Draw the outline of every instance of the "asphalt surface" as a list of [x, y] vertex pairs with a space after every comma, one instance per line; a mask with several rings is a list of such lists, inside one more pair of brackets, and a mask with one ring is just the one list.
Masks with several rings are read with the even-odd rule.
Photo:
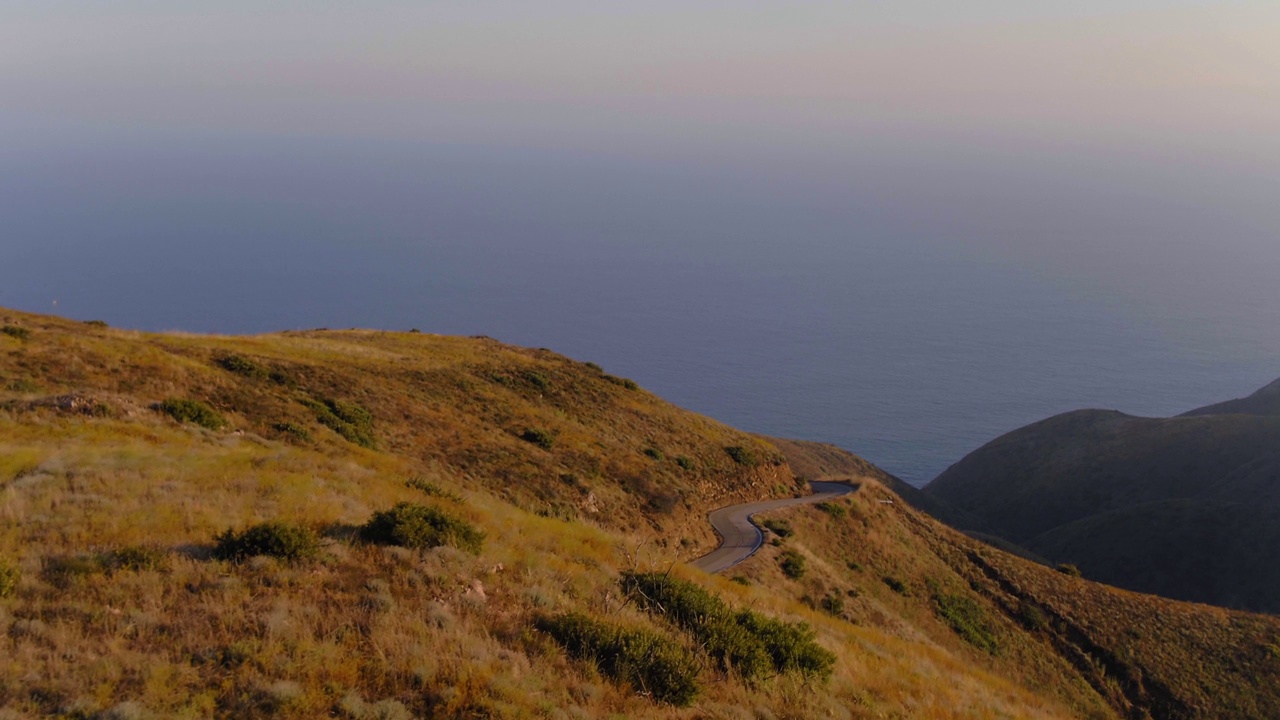
[[755, 553], [763, 543], [763, 531], [751, 520], [755, 514], [790, 506], [819, 502], [852, 492], [855, 488], [848, 484], [828, 482], [811, 482], [814, 493], [809, 496], [765, 501], [735, 505], [715, 510], [709, 514], [708, 519], [722, 540], [720, 546], [710, 553], [691, 562], [691, 566], [713, 573], [721, 572], [745, 560]]

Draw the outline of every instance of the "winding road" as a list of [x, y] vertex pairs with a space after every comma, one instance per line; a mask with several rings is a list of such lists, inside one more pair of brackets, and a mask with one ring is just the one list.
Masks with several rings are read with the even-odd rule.
[[708, 515], [708, 519], [722, 540], [719, 547], [710, 553], [692, 561], [690, 565], [710, 573], [721, 572], [745, 560], [755, 553], [763, 543], [763, 532], [751, 519], [756, 514], [789, 506], [819, 502], [855, 491], [855, 487], [848, 484], [832, 482], [812, 482], [813, 494], [798, 498], [790, 498], [733, 505], [715, 510]]

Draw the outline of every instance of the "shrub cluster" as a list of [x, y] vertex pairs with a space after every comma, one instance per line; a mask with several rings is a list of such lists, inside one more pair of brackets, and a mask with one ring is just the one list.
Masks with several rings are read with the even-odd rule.
[[292, 422], [277, 422], [272, 426], [274, 430], [286, 436], [295, 440], [305, 442], [310, 440], [310, 432], [307, 428]]
[[829, 678], [836, 656], [815, 643], [815, 633], [808, 625], [775, 620], [749, 610], [735, 611], [719, 598], [696, 584], [658, 573], [625, 573], [622, 579], [623, 588], [648, 611], [662, 615], [689, 633], [724, 671], [732, 671], [747, 680], [762, 678], [771, 672], [798, 672], [807, 677]]
[[1074, 577], [1081, 577], [1082, 575], [1081, 570], [1075, 564], [1067, 563], [1063, 563], [1056, 566], [1056, 570], [1060, 573]]
[[960, 595], [934, 595], [933, 600], [938, 615], [963, 639], [970, 644], [988, 653], [995, 654], [999, 648], [997, 640], [985, 621], [982, 609], [971, 597]]
[[360, 537], [367, 542], [422, 549], [448, 545], [473, 553], [479, 553], [486, 535], [469, 522], [428, 506], [402, 502], [387, 510], [377, 512], [360, 530]]
[[547, 392], [551, 387], [551, 381], [545, 374], [532, 370], [526, 370], [521, 373], [522, 378], [540, 392]]
[[265, 379], [268, 375], [268, 370], [255, 361], [240, 355], [230, 354], [215, 359], [215, 363], [227, 371], [246, 377], [254, 379]]
[[211, 430], [219, 430], [227, 424], [224, 418], [208, 405], [197, 400], [170, 398], [160, 404], [159, 409], [179, 422], [192, 423]]
[[835, 502], [825, 501], [817, 504], [816, 508], [828, 514], [837, 520], [841, 520], [847, 517], [848, 513], [848, 509], [845, 505]]
[[360, 446], [372, 449], [376, 448], [376, 442], [372, 433], [373, 418], [370, 412], [358, 404], [330, 399], [320, 401], [308, 399], [303, 401], [316, 415], [317, 421], [336, 432], [345, 439]]
[[794, 532], [789, 522], [783, 519], [766, 519], [761, 523], [764, 527], [772, 532], [776, 535], [783, 538], [791, 536]]
[[623, 627], [599, 621], [580, 613], [568, 613], [538, 619], [535, 626], [550, 635], [573, 657], [594, 662], [601, 672], [618, 682], [624, 682], [660, 701], [679, 706], [690, 705], [700, 690], [697, 681], [698, 665], [693, 655], [678, 643], [649, 630]]
[[779, 558], [779, 566], [783, 573], [789, 578], [795, 580], [801, 579], [804, 575], [806, 570], [806, 562], [804, 556], [793, 550], [789, 550], [782, 553]]
[[22, 327], [10, 325], [6, 325], [0, 328], [0, 332], [16, 339], [24, 341], [30, 339], [31, 333], [29, 329]]
[[734, 462], [742, 466], [753, 467], [758, 464], [758, 460], [754, 454], [748, 449], [742, 446], [729, 446], [724, 448], [726, 452]]
[[606, 374], [604, 375], [604, 379], [611, 383], [622, 387], [628, 390], [634, 391], [639, 389], [639, 385], [633, 380]]
[[677, 456], [675, 460], [676, 464], [682, 469], [688, 471], [692, 471], [695, 466], [693, 460], [686, 456]]
[[555, 439], [553, 435], [547, 431], [541, 429], [531, 428], [527, 428], [521, 433], [520, 438], [545, 450], [551, 450], [554, 445]]
[[304, 560], [315, 556], [319, 550], [319, 540], [312, 530], [298, 525], [281, 521], [274, 521], [254, 525], [238, 533], [230, 529], [215, 538], [216, 544], [212, 555], [217, 559], [239, 562], [255, 556], [268, 556], [290, 561]]

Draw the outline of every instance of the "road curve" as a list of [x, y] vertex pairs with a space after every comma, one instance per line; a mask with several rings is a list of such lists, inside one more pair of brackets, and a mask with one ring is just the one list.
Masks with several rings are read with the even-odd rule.
[[763, 543], [763, 532], [751, 519], [755, 514], [794, 505], [813, 503], [837, 497], [852, 492], [856, 487], [844, 483], [824, 482], [812, 482], [813, 494], [804, 497], [755, 502], [724, 507], [710, 513], [707, 518], [721, 538], [721, 543], [717, 549], [691, 562], [691, 566], [712, 573], [721, 572], [745, 560], [755, 553]]

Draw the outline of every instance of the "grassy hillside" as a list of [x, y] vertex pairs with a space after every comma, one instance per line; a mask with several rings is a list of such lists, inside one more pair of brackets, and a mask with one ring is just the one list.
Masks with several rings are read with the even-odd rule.
[[[753, 586], [766, 586], [807, 603], [839, 620], [916, 642], [935, 644], [985, 672], [1013, 679], [1068, 706], [1074, 717], [1191, 718], [1267, 718], [1280, 716], [1280, 620], [1129, 592], [1074, 577], [996, 550], [947, 527], [905, 503], [873, 479], [864, 478], [862, 489], [851, 499], [772, 513], [766, 518], [784, 529], [785, 536], [733, 571]], [[789, 576], [786, 560], [793, 553], [805, 559], [799, 579]]]
[[[1128, 646], [1056, 644], [1010, 620], [991, 572], [1021, 573], [1021, 563], [984, 549], [991, 571], [966, 560], [973, 544], [907, 507], [863, 472], [864, 489], [850, 501], [792, 515], [792, 535], [742, 566], [740, 579], [712, 577], [684, 568], [683, 561], [714, 545], [704, 512], [723, 503], [797, 492], [792, 471], [774, 445], [670, 405], [625, 380], [545, 350], [518, 349], [485, 339], [364, 331], [311, 331], [238, 338], [143, 333], [0, 310], [0, 709], [0, 718], [318, 717], [995, 718], [1137, 717], [1198, 698], [1177, 688], [1171, 701], [1108, 689], [1106, 672], [1129, 666], [1180, 689], [1197, 666], [1183, 663], [1181, 677], [1162, 672], [1194, 650], [1207, 673], [1198, 716], [1266, 717], [1274, 707], [1276, 624], [1270, 620], [1171, 603], [1160, 612], [1199, 623], [1204, 642], [1163, 629], [1133, 647], [1160, 663], [1092, 667], [1089, 660]], [[1065, 628], [1111, 628], [1115, 619], [1062, 599]], [[1154, 623], [1140, 597], [1128, 616]]]
[[806, 480], [839, 480], [859, 478], [872, 478], [914, 507], [954, 527], [968, 530], [981, 531], [986, 524], [980, 518], [932, 495], [926, 493], [851, 452], [830, 444], [799, 440], [775, 438], [765, 438], [779, 450], [795, 473]]
[[[1007, 434], [965, 457], [925, 488], [928, 494], [984, 518], [991, 532], [1056, 561], [1077, 563], [1088, 577], [1167, 596], [1264, 611], [1280, 612], [1280, 564], [1275, 564], [1275, 518], [1280, 505], [1280, 414], [1200, 414], [1164, 419], [1132, 417], [1112, 411], [1086, 410], [1060, 415]], [[1269, 398], [1273, 385], [1253, 397]]]

